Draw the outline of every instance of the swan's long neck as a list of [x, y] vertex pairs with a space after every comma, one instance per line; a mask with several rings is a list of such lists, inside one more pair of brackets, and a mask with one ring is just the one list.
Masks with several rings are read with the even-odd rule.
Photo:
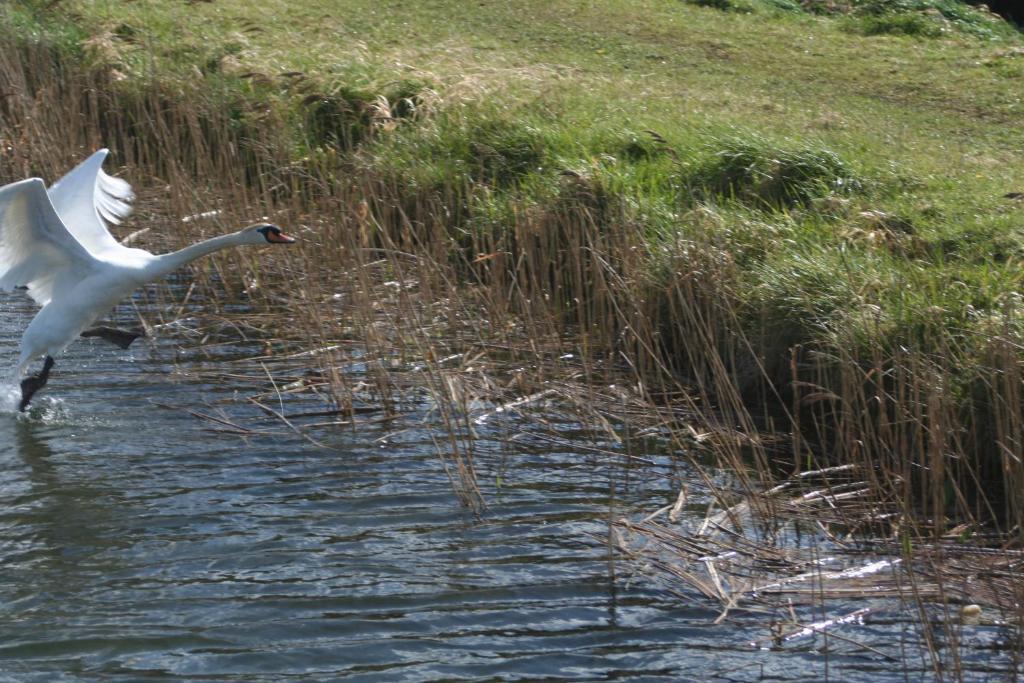
[[219, 250], [248, 243], [245, 231], [220, 236], [205, 240], [171, 253], [156, 256], [146, 269], [148, 278], [158, 279], [173, 272], [199, 258]]

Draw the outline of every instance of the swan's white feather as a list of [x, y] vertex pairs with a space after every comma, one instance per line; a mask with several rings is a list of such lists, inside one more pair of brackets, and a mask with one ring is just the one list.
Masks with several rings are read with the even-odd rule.
[[[160, 278], [201, 257], [226, 247], [294, 242], [271, 224], [257, 224], [229, 234], [208, 239], [171, 253], [157, 256], [143, 250], [123, 246], [108, 232], [107, 223], [115, 223], [130, 215], [133, 196], [129, 183], [105, 174], [101, 167], [108, 151], [101, 148], [48, 189], [40, 178], [32, 178], [0, 187], [0, 289], [7, 290], [26, 285], [29, 295], [43, 307], [24, 330], [19, 358], [11, 377], [20, 378], [36, 357], [57, 355], [90, 325], [138, 286]], [[23, 385], [22, 410], [38, 386], [26, 393]]]
[[48, 194], [55, 210], [69, 230], [84, 247], [94, 254], [100, 255], [106, 252], [116, 252], [124, 248], [109, 232], [107, 224], [117, 224], [131, 214], [134, 195], [130, 184], [123, 180], [106, 174], [102, 169], [102, 165], [108, 154], [108, 149], [100, 149], [78, 165], [50, 187]]
[[38, 303], [45, 306], [57, 291], [69, 291], [98, 269], [99, 262], [68, 230], [51, 203], [42, 179], [32, 178], [0, 187], [0, 289], [9, 290], [19, 286], [27, 286], [29, 295]]

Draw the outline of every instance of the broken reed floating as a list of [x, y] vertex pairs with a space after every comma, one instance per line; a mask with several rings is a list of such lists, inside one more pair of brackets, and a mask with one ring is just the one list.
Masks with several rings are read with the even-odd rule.
[[[977, 626], [998, 627], [1010, 644], [997, 670], [1009, 675], [1017, 665], [1024, 614], [1023, 552], [987, 546], [994, 538], [976, 538], [969, 544], [957, 529], [933, 541], [923, 540], [911, 529], [898, 529], [905, 519], [898, 504], [880, 505], [869, 482], [857, 479], [859, 468], [853, 465], [803, 472], [756, 496], [735, 493], [729, 506], [708, 505], [702, 522], [690, 498], [707, 499], [684, 486], [675, 502], [639, 520], [617, 519], [610, 540], [637, 570], [669, 582], [670, 590], [689, 601], [695, 593], [722, 606], [715, 623], [733, 619], [745, 624], [761, 618], [767, 635], [749, 644], [758, 649], [806, 648], [810, 639], [827, 652], [836, 647], [891, 661], [909, 675], [930, 673], [940, 680], [967, 680], [976, 673], [961, 660], [962, 641]], [[906, 622], [912, 629], [899, 638], [881, 637], [872, 625]]]

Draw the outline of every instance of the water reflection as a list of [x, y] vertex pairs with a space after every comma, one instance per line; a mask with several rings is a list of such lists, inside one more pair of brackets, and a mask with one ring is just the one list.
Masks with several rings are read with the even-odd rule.
[[[128, 681], [146, 675], [214, 677], [241, 681], [268, 674], [273, 681], [290, 676], [378, 678], [445, 678], [517, 670], [528, 676], [557, 672], [599, 672], [644, 660], [620, 653], [607, 662], [603, 650], [662, 610], [655, 599], [627, 605], [633, 623], [619, 619], [622, 608], [603, 548], [586, 535], [603, 529], [602, 484], [579, 482], [576, 468], [506, 471], [503, 498], [482, 521], [460, 508], [426, 435], [410, 430], [389, 440], [386, 450], [349, 433], [328, 452], [300, 440], [271, 439], [249, 442], [204, 432], [186, 414], [134, 404], [102, 419], [83, 416], [97, 407], [73, 370], [66, 374], [68, 393], [81, 397], [74, 410], [53, 421], [0, 416], [0, 460], [8, 473], [0, 488], [0, 602], [8, 618], [0, 622], [0, 671], [33, 672], [42, 681], [55, 672], [87, 681], [114, 671]], [[163, 392], [191, 392], [191, 387], [164, 387]]]
[[[39, 425], [30, 424], [27, 420], [12, 416], [5, 416], [7, 432], [12, 438], [14, 449], [10, 451], [9, 456], [18, 456], [27, 465], [29, 470], [40, 473], [46, 480], [51, 481], [55, 474], [51, 461], [52, 451], [44, 439], [40, 439], [36, 434], [37, 430], [46, 428]], [[16, 458], [9, 457], [11, 465]]]
[[108, 533], [112, 525], [112, 500], [106, 487], [98, 484], [78, 467], [65, 477], [66, 459], [52, 448], [47, 433], [50, 427], [12, 418], [5, 426], [13, 446], [3, 458], [7, 476], [3, 489], [4, 504], [0, 511], [0, 555], [5, 583], [11, 582], [16, 589], [13, 598], [72, 592], [93, 583], [95, 576], [115, 571], [119, 566], [114, 556], [107, 555], [105, 551], [119, 542]]

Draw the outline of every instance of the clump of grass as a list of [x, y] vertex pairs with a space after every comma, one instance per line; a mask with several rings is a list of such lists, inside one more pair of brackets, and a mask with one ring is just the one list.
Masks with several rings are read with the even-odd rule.
[[461, 150], [464, 159], [478, 179], [501, 186], [506, 186], [521, 180], [529, 174], [543, 172], [549, 154], [548, 146], [540, 129], [529, 124], [500, 119], [493, 119], [474, 123], [465, 132], [464, 145]]
[[782, 209], [809, 204], [814, 198], [855, 193], [864, 190], [865, 181], [835, 152], [823, 147], [814, 146], [780, 147], [761, 137], [745, 136], [717, 141], [713, 154], [694, 169], [689, 178], [696, 191], [709, 198], [733, 199], [760, 207]]
[[863, 35], [889, 34], [933, 38], [946, 34], [959, 33], [986, 39], [1005, 39], [1020, 35], [1013, 25], [988, 11], [976, 8], [960, 0], [685, 0], [688, 4], [716, 9], [724, 12], [749, 13], [779, 11], [789, 13], [803, 12], [840, 18], [841, 24], [846, 30]]
[[1019, 33], [1008, 23], [957, 0], [853, 0], [846, 9], [844, 25], [847, 30], [867, 35], [896, 34], [931, 38], [953, 32], [963, 33], [986, 39], [1007, 38]]
[[934, 38], [942, 34], [945, 28], [942, 23], [921, 13], [894, 13], [870, 14], [855, 17], [846, 23], [847, 28], [867, 36], [893, 34]]
[[567, 144], [558, 130], [538, 124], [527, 114], [517, 117], [482, 106], [469, 106], [454, 112], [442, 112], [426, 126], [396, 131], [396, 135], [381, 139], [372, 151], [372, 164], [377, 168], [416, 182], [420, 187], [440, 189], [455, 180], [465, 180], [481, 184], [505, 198], [536, 190], [554, 175], [557, 161]]
[[72, 21], [49, 22], [45, 20], [46, 8], [54, 3], [34, 1], [24, 1], [16, 3], [9, 3], [3, 8], [4, 14], [0, 16], [6, 25], [5, 29], [24, 40], [45, 40], [66, 54], [82, 57], [84, 50], [83, 44], [89, 37], [89, 32]]
[[633, 131], [625, 131], [614, 139], [609, 146], [616, 155], [627, 160], [634, 162], [656, 159], [668, 154], [673, 153], [664, 140], [660, 135], [651, 131], [640, 133]]
[[755, 11], [755, 7], [753, 3], [748, 0], [685, 0], [690, 4], [702, 7], [709, 7], [723, 11], [748, 13]]
[[378, 131], [393, 129], [400, 121], [412, 119], [423, 110], [424, 94], [430, 89], [425, 83], [418, 81], [401, 81], [380, 92], [365, 88], [360, 88], [344, 84], [308, 95], [302, 99], [302, 113], [307, 142], [312, 147], [328, 146], [349, 152], [373, 137]]

